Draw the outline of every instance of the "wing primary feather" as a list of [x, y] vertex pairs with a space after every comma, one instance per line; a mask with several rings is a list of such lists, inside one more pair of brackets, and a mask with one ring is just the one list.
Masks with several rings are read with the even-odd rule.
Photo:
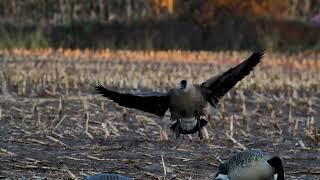
[[265, 51], [264, 49], [253, 53], [250, 57], [241, 63], [236, 66], [217, 76], [215, 76], [211, 78], [205, 82], [201, 84], [201, 87], [209, 90], [207, 94], [207, 99], [211, 105], [215, 106], [219, 101], [219, 99], [223, 96], [231, 89], [240, 81], [251, 72], [256, 65], [260, 62], [263, 57]]
[[99, 81], [96, 81], [92, 83], [91, 84], [92, 91], [99, 94], [104, 95], [104, 93], [106, 89], [106, 88], [103, 87]]
[[155, 114], [159, 116], [164, 116], [165, 113], [169, 107], [169, 98], [167, 93], [153, 92], [143, 94], [139, 95], [135, 94], [119, 92], [112, 90], [108, 89], [103, 86], [98, 81], [91, 84], [92, 90], [96, 93], [100, 94], [109, 99], [120, 105], [125, 107], [138, 109], [149, 113]]

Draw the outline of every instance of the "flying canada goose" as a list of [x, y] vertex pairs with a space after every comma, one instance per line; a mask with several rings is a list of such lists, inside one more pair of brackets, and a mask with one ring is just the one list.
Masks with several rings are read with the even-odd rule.
[[138, 109], [150, 113], [160, 116], [164, 116], [165, 112], [169, 109], [171, 113], [171, 120], [176, 121], [176, 123], [171, 126], [171, 129], [175, 131], [176, 137], [179, 138], [181, 133], [186, 134], [194, 133], [198, 131], [200, 139], [202, 138], [201, 128], [207, 123], [206, 118], [211, 112], [211, 107], [216, 107], [219, 100], [224, 95], [241, 80], [252, 71], [255, 66], [259, 63], [263, 56], [264, 52], [263, 50], [254, 53], [245, 61], [223, 73], [215, 76], [200, 84], [188, 85], [186, 80], [181, 80], [179, 88], [173, 88], [166, 93], [156, 92], [150, 92], [135, 94], [115, 91], [104, 87], [98, 82], [92, 84], [93, 90], [107, 98], [112, 100], [121, 106]]
[[98, 174], [91, 176], [86, 177], [85, 180], [132, 180], [132, 178], [131, 178], [117, 174], [109, 173], [98, 173]]
[[236, 154], [227, 161], [219, 166], [219, 170], [215, 177], [216, 180], [276, 180], [284, 180], [284, 172], [281, 159], [278, 157], [272, 157], [266, 153], [259, 150], [246, 150]]

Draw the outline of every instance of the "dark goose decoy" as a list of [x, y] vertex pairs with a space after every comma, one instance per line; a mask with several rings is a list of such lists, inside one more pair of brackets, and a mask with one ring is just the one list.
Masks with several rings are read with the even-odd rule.
[[273, 157], [265, 153], [260, 150], [245, 150], [235, 155], [230, 159], [224, 163], [219, 166], [219, 170], [215, 177], [216, 180], [276, 180], [284, 180], [284, 172], [281, 159], [278, 157]]
[[221, 74], [214, 76], [201, 84], [187, 85], [187, 80], [182, 80], [180, 84], [180, 88], [173, 88], [166, 93], [156, 92], [151, 92], [136, 94], [115, 91], [104, 87], [98, 82], [92, 84], [93, 90], [97, 93], [112, 100], [121, 106], [138, 109], [150, 113], [160, 116], [164, 116], [165, 112], [169, 109], [171, 113], [171, 120], [176, 121], [176, 123], [171, 126], [171, 129], [175, 131], [177, 138], [180, 137], [180, 133], [187, 134], [198, 132], [200, 138], [202, 138], [201, 129], [207, 122], [206, 118], [211, 112], [211, 107], [216, 107], [219, 100], [222, 97], [241, 80], [250, 73], [253, 69], [262, 59], [264, 52], [263, 50], [254, 53], [245, 61]]
[[91, 176], [86, 177], [85, 180], [131, 180], [133, 179], [122, 175], [110, 173], [98, 173], [98, 174]]

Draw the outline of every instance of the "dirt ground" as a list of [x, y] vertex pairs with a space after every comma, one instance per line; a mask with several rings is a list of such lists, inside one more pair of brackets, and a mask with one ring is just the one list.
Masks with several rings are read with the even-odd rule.
[[[162, 118], [132, 109], [126, 109], [116, 105], [102, 97], [93, 95], [89, 89], [89, 82], [80, 83], [75, 87], [70, 87], [68, 94], [57, 88], [57, 94], [52, 94], [50, 87], [42, 94], [37, 91], [32, 91], [33, 85], [23, 95], [19, 95], [19, 87], [15, 86], [13, 80], [8, 77], [6, 83], [2, 78], [0, 100], [0, 179], [71, 179], [75, 177], [81, 179], [86, 176], [101, 172], [110, 172], [122, 174], [137, 179], [213, 179], [219, 164], [244, 148], [257, 148], [281, 157], [283, 160], [286, 179], [320, 179], [320, 143], [317, 135], [320, 125], [320, 92], [298, 88], [295, 95], [284, 93], [277, 89], [266, 90], [238, 87], [234, 88], [220, 103], [219, 107], [213, 112], [212, 118], [207, 126], [208, 135], [209, 139], [199, 140], [197, 135], [185, 136], [180, 139], [175, 139], [174, 135], [169, 129], [170, 125], [169, 114]], [[11, 61], [13, 63], [2, 65], [12, 69], [20, 66], [24, 68], [29, 65]], [[141, 68], [148, 68], [146, 63], [136, 63], [136, 74], [142, 73]], [[130, 63], [119, 62], [119, 66], [128, 67]], [[202, 68], [207, 70], [206, 65], [198, 65], [197, 70]], [[172, 68], [179, 65], [175, 64], [164, 66]], [[199, 75], [191, 72], [195, 78]], [[232, 118], [233, 130], [230, 129]], [[225, 134], [232, 134], [232, 139]], [[38, 69], [40, 73], [46, 69]], [[93, 70], [89, 70], [93, 74], [97, 72]], [[2, 72], [9, 73], [3, 68]], [[80, 61], [72, 63], [85, 63]], [[46, 66], [50, 67], [50, 61]], [[168, 71], [175, 72], [170, 68]]]

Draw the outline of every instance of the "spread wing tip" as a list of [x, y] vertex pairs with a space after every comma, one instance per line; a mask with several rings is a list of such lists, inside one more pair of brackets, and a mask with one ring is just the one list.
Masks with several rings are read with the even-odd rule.
[[105, 90], [105, 89], [101, 84], [99, 81], [94, 81], [96, 82], [92, 82], [91, 85], [90, 83], [91, 89], [94, 93], [103, 94], [103, 93]]
[[265, 53], [265, 49], [264, 49], [257, 51], [253, 53], [252, 54], [244, 63], [247, 64], [245, 65], [250, 67], [249, 70], [251, 71], [255, 65], [256, 66], [259, 62], [260, 63], [262, 59], [263, 58]]
[[168, 103], [168, 98], [167, 94], [155, 95], [138, 95], [126, 93], [122, 93], [110, 90], [101, 85], [100, 81], [95, 81], [90, 84], [92, 91], [105, 97], [121, 106], [138, 109], [146, 112], [154, 114], [160, 116], [164, 116], [164, 115], [168, 108], [169, 107]]
[[259, 61], [260, 63], [260, 60], [264, 57], [265, 51], [265, 49], [264, 49], [257, 51], [252, 54], [251, 57], [253, 59], [255, 59]]

